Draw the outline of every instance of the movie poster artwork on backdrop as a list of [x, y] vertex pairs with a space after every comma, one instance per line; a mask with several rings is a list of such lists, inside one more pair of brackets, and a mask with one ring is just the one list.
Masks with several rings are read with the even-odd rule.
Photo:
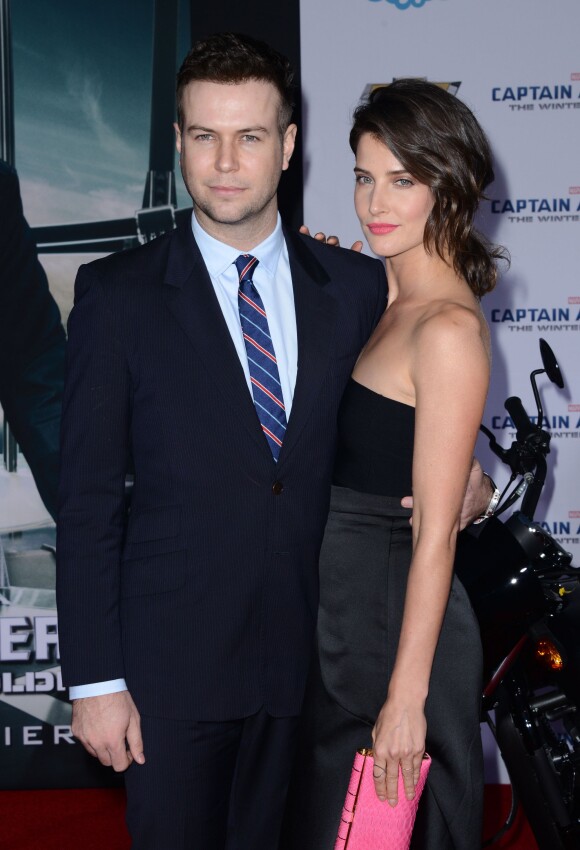
[[[22, 205], [64, 325], [73, 303], [73, 286], [78, 266], [106, 253], [136, 244], [175, 224], [178, 203], [188, 207], [190, 201], [174, 179], [173, 100], [175, 63], [189, 48], [189, 1], [178, 0], [165, 4], [166, 45], [175, 45], [165, 66], [170, 87], [166, 99], [172, 110], [163, 120], [167, 178], [153, 181], [150, 142], [154, 24], [154, 0], [106, 0], [90, 7], [67, 0], [54, 4], [30, 0], [0, 7], [2, 67], [13, 66], [13, 92], [9, 75], [1, 76], [5, 126], [0, 157], [16, 168], [20, 183]], [[5, 459], [0, 458], [0, 789], [84, 787], [119, 784], [121, 778], [89, 756], [71, 735], [71, 707], [61, 678], [55, 593], [55, 526], [40, 498], [30, 468], [21, 452], [9, 442], [0, 407], [0, 444], [5, 443]], [[157, 196], [172, 181], [173, 194], [166, 192], [162, 204]], [[13, 133], [14, 145], [3, 143]]]

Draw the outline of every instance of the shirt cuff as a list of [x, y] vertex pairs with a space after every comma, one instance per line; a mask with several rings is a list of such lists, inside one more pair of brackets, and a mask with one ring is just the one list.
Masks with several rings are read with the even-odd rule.
[[128, 690], [125, 679], [120, 679], [110, 680], [78, 686], [71, 686], [69, 689], [69, 696], [70, 700], [80, 699], [89, 697], [106, 695], [120, 692]]

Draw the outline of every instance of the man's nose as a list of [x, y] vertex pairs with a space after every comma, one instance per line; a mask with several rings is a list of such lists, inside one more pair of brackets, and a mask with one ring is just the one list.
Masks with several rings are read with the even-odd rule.
[[224, 172], [236, 171], [238, 167], [238, 161], [236, 149], [234, 144], [227, 142], [221, 142], [218, 148], [215, 165], [217, 170]]

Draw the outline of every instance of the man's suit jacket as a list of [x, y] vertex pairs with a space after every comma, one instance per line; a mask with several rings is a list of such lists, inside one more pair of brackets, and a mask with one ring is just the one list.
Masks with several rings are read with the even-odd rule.
[[[147, 245], [82, 267], [77, 278], [76, 301], [70, 320], [63, 422], [57, 584], [63, 677], [69, 686], [124, 677], [141, 713], [163, 717], [223, 720], [248, 716], [263, 706], [274, 716], [299, 714], [317, 611], [317, 560], [327, 513], [339, 400], [357, 357], [386, 305], [386, 280], [383, 266], [377, 261], [285, 232], [294, 289], [298, 345], [298, 373], [291, 413], [279, 461], [275, 463], [260, 427], [243, 371], [189, 224]], [[135, 477], [129, 513], [124, 500], [125, 472], [132, 461]]]
[[0, 159], [0, 404], [31, 469], [40, 494], [48, 510], [54, 516], [56, 509], [59, 433], [64, 373], [65, 336], [58, 308], [49, 290], [46, 275], [39, 261], [33, 236], [24, 217], [17, 174], [11, 166]]

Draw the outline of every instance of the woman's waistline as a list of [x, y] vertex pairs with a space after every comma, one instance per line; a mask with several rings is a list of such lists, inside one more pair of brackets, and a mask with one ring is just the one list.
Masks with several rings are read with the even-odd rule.
[[409, 509], [401, 506], [401, 498], [397, 496], [389, 496], [362, 492], [336, 485], [331, 485], [331, 491], [330, 510], [345, 513], [365, 514], [374, 516], [397, 517], [410, 517], [413, 512]]

